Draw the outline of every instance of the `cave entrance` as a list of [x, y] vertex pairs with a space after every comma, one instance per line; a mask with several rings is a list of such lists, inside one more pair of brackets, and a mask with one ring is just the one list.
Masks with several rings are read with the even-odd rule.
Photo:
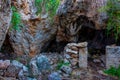
[[[54, 37], [54, 38], [48, 46], [46, 50], [43, 51], [46, 52], [62, 52], [67, 43], [73, 43], [76, 42], [74, 43], [86, 42], [84, 41], [88, 42], [88, 48], [91, 49], [96, 50], [94, 49], [99, 50], [105, 50], [106, 45], [111, 44], [112, 44], [116, 41], [112, 38], [110, 39], [108, 39], [106, 35], [106, 31], [105, 29], [97, 30], [95, 28], [95, 23], [87, 18], [86, 16], [82, 15], [80, 16], [76, 16], [78, 17], [74, 20], [70, 18], [72, 17], [68, 18], [68, 16], [59, 16], [59, 25], [58, 29], [57, 34], [60, 34], [55, 36], [57, 37]], [[69, 21], [70, 20], [72, 21]]]
[[8, 59], [12, 59], [15, 54], [14, 55], [14, 51], [10, 42], [9, 35], [7, 34], [3, 44], [0, 51], [0, 59], [4, 59], [2, 60]]

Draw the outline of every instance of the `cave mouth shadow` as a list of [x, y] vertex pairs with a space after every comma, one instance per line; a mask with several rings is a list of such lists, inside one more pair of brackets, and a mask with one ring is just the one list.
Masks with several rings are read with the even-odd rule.
[[[77, 34], [78, 34], [78, 41], [75, 42], [77, 43], [84, 42], [88, 42], [88, 49], [97, 50], [101, 50], [105, 51], [105, 47], [108, 45], [114, 44], [115, 42], [115, 41], [114, 37], [110, 35], [108, 37], [106, 34], [106, 29], [104, 29], [96, 30], [95, 25], [95, 23], [91, 20], [87, 19], [89, 18], [83, 15], [81, 15], [72, 23], [77, 23], [78, 28], [81, 24], [83, 24], [81, 28]], [[50, 43], [47, 47], [43, 52], [62, 52], [64, 51], [64, 47], [69, 43], [75, 43], [73, 42], [62, 41], [60, 42], [56, 42], [56, 36]], [[61, 17], [60, 20], [62, 20]], [[66, 32], [67, 31], [63, 32], [66, 33]]]
[[[100, 52], [105, 53], [105, 48], [107, 45], [111, 45], [115, 43], [115, 41], [114, 37], [108, 36], [110, 37], [107, 37], [106, 32], [106, 30], [104, 29], [100, 30], [96, 30], [92, 28], [89, 28], [85, 26], [83, 27], [82, 28], [79, 32], [80, 32], [79, 35], [79, 41], [78, 39], [77, 43], [84, 42], [88, 42], [88, 49], [89, 51], [93, 51], [94, 54], [96, 51], [102, 51]], [[63, 42], [65, 41], [61, 42], [56, 42], [56, 38], [54, 38], [47, 47], [47, 49], [42, 52], [56, 52], [60, 53], [64, 51], [64, 48], [68, 43], [72, 43], [70, 42]]]
[[2, 55], [4, 56], [0, 56], [0, 59], [4, 59], [2, 60], [7, 59], [12, 59], [13, 57], [14, 56], [15, 56], [13, 47], [12, 46], [10, 42], [10, 39], [8, 38], [10, 38], [8, 34], [7, 34], [4, 41], [2, 47], [1, 45], [1, 50], [0, 51], [1, 55]]

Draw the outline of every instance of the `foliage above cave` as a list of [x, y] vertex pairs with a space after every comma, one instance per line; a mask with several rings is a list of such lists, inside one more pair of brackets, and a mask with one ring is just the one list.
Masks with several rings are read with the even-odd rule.
[[[41, 13], [43, 10], [46, 11], [51, 19], [52, 18], [53, 18], [56, 13], [56, 11], [59, 5], [60, 1], [61, 0], [35, 0], [35, 5], [37, 8], [37, 12], [35, 13], [40, 14], [41, 14]], [[46, 10], [44, 10], [44, 9], [45, 9]]]
[[19, 27], [21, 23], [21, 17], [18, 11], [17, 12], [17, 8], [14, 6], [11, 7], [12, 11], [12, 21], [11, 19], [12, 28], [16, 30], [19, 30]]
[[120, 0], [108, 0], [108, 1], [105, 7], [104, 5], [100, 10], [102, 12], [106, 12], [108, 16], [107, 27], [107, 34], [109, 34], [113, 33], [113, 35], [114, 35], [116, 40], [118, 40], [118, 39], [120, 35]]

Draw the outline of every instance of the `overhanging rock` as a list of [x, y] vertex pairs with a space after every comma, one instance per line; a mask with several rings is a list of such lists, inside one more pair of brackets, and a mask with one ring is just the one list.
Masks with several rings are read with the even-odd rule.
[[107, 18], [107, 17], [106, 13], [100, 12], [99, 11], [99, 10], [101, 7], [106, 5], [106, 1], [108, 0], [62, 0], [57, 12], [57, 14], [59, 18], [59, 24], [56, 40], [58, 42], [64, 41], [67, 42], [77, 42], [79, 37], [79, 33], [82, 27], [86, 27], [91, 28], [97, 30], [105, 29], [105, 21]]

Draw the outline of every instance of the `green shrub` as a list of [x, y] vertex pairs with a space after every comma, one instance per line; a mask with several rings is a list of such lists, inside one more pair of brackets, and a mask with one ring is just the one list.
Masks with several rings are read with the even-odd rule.
[[11, 9], [12, 7], [12, 21], [11, 19], [12, 28], [16, 30], [19, 30], [19, 28], [21, 24], [21, 17], [19, 13], [20, 12], [18, 12], [16, 7], [12, 6]]
[[57, 70], [60, 70], [61, 67], [65, 65], [65, 66], [69, 66], [71, 64], [68, 62], [65, 63], [62, 59], [57, 65]]
[[45, 10], [48, 14], [50, 18], [50, 19], [54, 19], [53, 18], [56, 13], [57, 8], [58, 8], [60, 1], [61, 0], [35, 0], [35, 5], [37, 8], [37, 14], [41, 14], [43, 8], [45, 8]]
[[104, 71], [104, 73], [108, 74], [109, 75], [118, 77], [120, 80], [120, 65], [118, 68], [112, 67], [109, 69]]
[[107, 27], [107, 34], [110, 35], [108, 34], [113, 33], [114, 36], [116, 40], [118, 40], [120, 33], [120, 0], [108, 0], [106, 6], [101, 7], [99, 10], [101, 12], [106, 12], [108, 16]]

